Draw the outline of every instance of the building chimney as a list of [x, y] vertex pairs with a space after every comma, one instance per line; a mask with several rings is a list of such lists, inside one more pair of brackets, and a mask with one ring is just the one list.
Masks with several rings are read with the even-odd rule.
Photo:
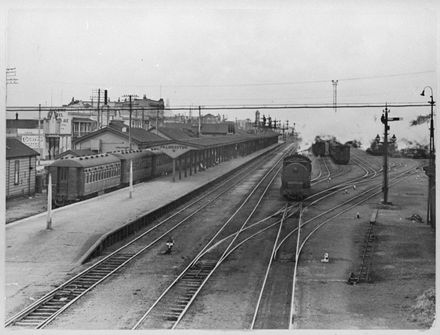
[[18, 113], [16, 113], [16, 120], [18, 120]]

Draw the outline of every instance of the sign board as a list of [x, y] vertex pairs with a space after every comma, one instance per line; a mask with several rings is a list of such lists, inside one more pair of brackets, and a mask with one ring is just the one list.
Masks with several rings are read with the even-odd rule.
[[[38, 149], [39, 147], [38, 139], [38, 135], [23, 135], [21, 138], [21, 142], [26, 145], [33, 149]], [[40, 135], [40, 148], [44, 148], [44, 136], [42, 135]]]
[[48, 125], [47, 134], [67, 135], [71, 135], [72, 131], [72, 123], [71, 116], [69, 116], [67, 111], [62, 109], [58, 110], [59, 109], [49, 110], [47, 117], [48, 121]]
[[168, 156], [174, 159], [191, 150], [195, 150], [196, 148], [181, 144], [165, 144], [167, 145], [154, 146], [156, 147], [148, 148], [152, 151], [159, 151], [164, 153]]
[[60, 127], [60, 135], [65, 134], [70, 134], [72, 133], [71, 118], [68, 114], [68, 112], [63, 110], [58, 110], [57, 113], [57, 118], [61, 120]]

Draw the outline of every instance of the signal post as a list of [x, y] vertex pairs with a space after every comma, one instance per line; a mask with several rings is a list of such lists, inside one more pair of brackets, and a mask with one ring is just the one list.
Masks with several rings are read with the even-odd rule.
[[[384, 140], [383, 145], [384, 143], [383, 158], [383, 173], [384, 177], [383, 182], [383, 189], [384, 195], [383, 204], [390, 204], [388, 201], [388, 131], [390, 127], [387, 122], [394, 121], [404, 120], [400, 117], [396, 117], [390, 118], [388, 116], [389, 110], [386, 105], [381, 118], [381, 121], [384, 125]], [[393, 142], [395, 142], [395, 136], [393, 136]]]

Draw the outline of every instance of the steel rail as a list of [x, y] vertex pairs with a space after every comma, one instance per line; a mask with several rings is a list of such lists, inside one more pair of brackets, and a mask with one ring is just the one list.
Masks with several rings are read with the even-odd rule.
[[273, 246], [271, 256], [269, 260], [269, 264], [267, 266], [266, 273], [265, 273], [262, 285], [257, 302], [252, 321], [249, 329], [253, 329], [255, 323], [259, 308], [263, 293], [264, 289], [274, 257], [275, 253], [275, 248], [276, 246], [281, 233], [282, 226], [286, 216], [287, 210], [288, 212], [287, 205], [286, 203], [284, 212], [282, 218], [281, 218], [278, 230]]
[[[188, 271], [191, 267], [197, 263], [203, 255], [205, 255], [208, 248], [213, 242], [217, 237], [232, 220], [238, 213], [244, 205], [248, 202], [250, 198], [256, 191], [265, 178], [274, 170], [277, 164], [282, 160], [285, 155], [282, 155], [272, 167], [265, 174], [260, 180], [254, 187], [246, 198], [242, 202], [238, 208], [230, 217], [218, 230], [214, 235], [205, 245], [199, 253], [189, 263], [173, 281], [160, 295], [150, 307], [142, 316], [131, 329], [133, 330], [138, 329], [140, 325], [141, 325], [163, 298], [181, 279]], [[195, 296], [199, 291], [197, 289]], [[173, 328], [177, 323], [173, 324]], [[190, 303], [194, 300], [193, 298]], [[188, 309], [187, 307], [184, 312]], [[202, 287], [204, 284], [202, 282]]]
[[[239, 171], [238, 174], [234, 175], [222, 182], [214, 188], [190, 203], [186, 205], [181, 209], [160, 222], [129, 242], [125, 244], [102, 259], [60, 285], [43, 296], [30, 305], [7, 320], [5, 324], [5, 327], [9, 326], [25, 317], [53, 298], [55, 294], [85, 275], [97, 268], [116, 255], [142, 238], [146, 237], [149, 233], [153, 231], [187, 209], [196, 204], [203, 198], [203, 199], [217, 191], [222, 187], [228, 184], [230, 181], [238, 178], [238, 181], [245, 179], [248, 175], [248, 171], [254, 169], [258, 165], [258, 161], [256, 164], [252, 164], [249, 168]], [[81, 294], [70, 302], [66, 304], [61, 308], [61, 312], [45, 320], [36, 327], [37, 329], [42, 328], [45, 326], [80, 298], [96, 286], [111, 275], [157, 242], [167, 234], [179, 226], [188, 219], [215, 200], [220, 196], [228, 191], [231, 188], [227, 188], [217, 196], [209, 201], [206, 205], [199, 208], [189, 216], [148, 245], [148, 247], [143, 248], [108, 274], [87, 289]], [[278, 148], [277, 152], [282, 148]]]
[[171, 329], [175, 329], [185, 314], [196, 298], [197, 296], [209, 279], [220, 265], [228, 256], [232, 247], [232, 246], [239, 234], [243, 232], [244, 227], [250, 219], [261, 202], [266, 193], [281, 169], [280, 167], [268, 184], [265, 189], [262, 195], [260, 196], [258, 201], [251, 212], [247, 217], [247, 218], [243, 224], [237, 232], [233, 239], [229, 244], [226, 249], [221, 256], [214, 267], [209, 273], [199, 287], [181, 313], [174, 324]]
[[[337, 217], [345, 213], [355, 207], [361, 204], [378, 195], [383, 191], [379, 190], [369, 195], [365, 198], [343, 210], [329, 218], [328, 218], [322, 222], [311, 231], [305, 238], [301, 244], [299, 249], [299, 253], [296, 261], [294, 266], [295, 270], [298, 267], [299, 257], [306, 243], [309, 239], [312, 236], [322, 227], [327, 223]], [[409, 172], [416, 173], [412, 170], [403, 173], [399, 177], [394, 177], [393, 182], [390, 181], [390, 186], [394, 185], [403, 180]], [[294, 304], [294, 291], [293, 289], [292, 300], [292, 304]], [[366, 193], [364, 193], [356, 197], [362, 197], [366, 196]], [[292, 324], [294, 321], [294, 316], [289, 320]], [[292, 326], [288, 328], [293, 328], [293, 323]], [[307, 222], [302, 225], [304, 226]]]

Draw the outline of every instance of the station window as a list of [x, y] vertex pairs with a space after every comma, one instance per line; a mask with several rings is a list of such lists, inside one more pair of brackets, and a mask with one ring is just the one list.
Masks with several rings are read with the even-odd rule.
[[68, 174], [68, 168], [61, 168], [60, 171], [60, 179], [64, 181], [67, 180]]
[[20, 162], [19, 160], [15, 160], [14, 169], [14, 185], [18, 185], [19, 183], [19, 174]]

